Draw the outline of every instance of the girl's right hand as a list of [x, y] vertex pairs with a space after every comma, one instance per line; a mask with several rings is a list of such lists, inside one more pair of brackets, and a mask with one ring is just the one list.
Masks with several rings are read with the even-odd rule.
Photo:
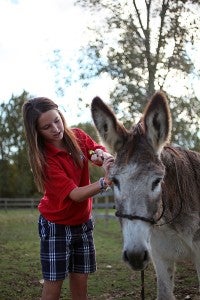
[[101, 149], [96, 149], [91, 156], [91, 161], [95, 164], [101, 166], [103, 165], [105, 159], [107, 159], [109, 157], [113, 157], [112, 155], [106, 152], [105, 152]]

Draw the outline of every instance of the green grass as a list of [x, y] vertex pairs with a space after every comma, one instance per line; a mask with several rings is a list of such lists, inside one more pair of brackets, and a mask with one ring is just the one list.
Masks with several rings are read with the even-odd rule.
[[[39, 282], [42, 278], [39, 256], [39, 240], [37, 230], [37, 224], [38, 214], [37, 210], [32, 211], [28, 210], [9, 210], [6, 212], [1, 209], [0, 214], [0, 300], [39, 300], [41, 294], [42, 286]], [[89, 277], [89, 300], [97, 300], [122, 299], [120, 300], [140, 299], [140, 272], [134, 272], [121, 260], [122, 240], [120, 228], [118, 221], [114, 219], [110, 219], [106, 221], [102, 219], [96, 219], [94, 233], [97, 257], [97, 263], [98, 271]], [[183, 265], [178, 268], [177, 283], [176, 291], [178, 295], [177, 299], [183, 299], [188, 295], [196, 295], [197, 291], [197, 281], [195, 272], [191, 265]], [[145, 272], [145, 300], [152, 300], [156, 298], [156, 280], [154, 271], [151, 264]], [[67, 279], [63, 286], [61, 299], [70, 300]]]

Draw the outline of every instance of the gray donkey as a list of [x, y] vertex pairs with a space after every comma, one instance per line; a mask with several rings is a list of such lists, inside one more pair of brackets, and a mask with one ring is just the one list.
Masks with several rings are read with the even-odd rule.
[[167, 99], [164, 93], [156, 92], [148, 103], [141, 119], [131, 130], [127, 130], [116, 118], [112, 110], [98, 97], [94, 98], [91, 106], [92, 116], [96, 127], [104, 143], [116, 154], [116, 158], [110, 170], [109, 175], [112, 181], [116, 207], [116, 215], [120, 221], [123, 237], [123, 259], [135, 270], [144, 270], [151, 259], [155, 269], [157, 278], [157, 300], [174, 300], [175, 296], [173, 292], [174, 286], [174, 269], [177, 261], [189, 258], [194, 262], [200, 282], [200, 153], [188, 150], [169, 144], [171, 129], [171, 116]]

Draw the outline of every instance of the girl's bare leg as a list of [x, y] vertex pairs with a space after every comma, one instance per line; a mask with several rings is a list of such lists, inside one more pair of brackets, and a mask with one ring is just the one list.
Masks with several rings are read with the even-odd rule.
[[61, 291], [62, 283], [63, 285], [63, 280], [53, 281], [44, 280], [44, 283], [42, 292], [42, 296], [41, 300], [59, 300]]
[[70, 281], [70, 288], [72, 299], [73, 300], [86, 300], [88, 299], [87, 294], [87, 284], [88, 274], [72, 273], [71, 273], [69, 277]]

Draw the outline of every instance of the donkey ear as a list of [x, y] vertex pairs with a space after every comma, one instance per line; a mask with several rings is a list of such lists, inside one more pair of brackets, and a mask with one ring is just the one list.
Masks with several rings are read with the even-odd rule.
[[171, 116], [169, 108], [168, 102], [165, 95], [161, 92], [156, 92], [148, 104], [146, 108], [143, 116], [145, 131], [149, 140], [149, 141], [154, 149], [158, 154], [161, 152], [163, 146], [168, 142], [169, 142], [171, 134]]
[[99, 134], [101, 138], [110, 149], [115, 152], [119, 150], [123, 144], [125, 139], [127, 135], [127, 131], [123, 125], [119, 122], [117, 120], [114, 113], [113, 112], [99, 97], [95, 97], [92, 101], [91, 106], [91, 111], [93, 120]]

